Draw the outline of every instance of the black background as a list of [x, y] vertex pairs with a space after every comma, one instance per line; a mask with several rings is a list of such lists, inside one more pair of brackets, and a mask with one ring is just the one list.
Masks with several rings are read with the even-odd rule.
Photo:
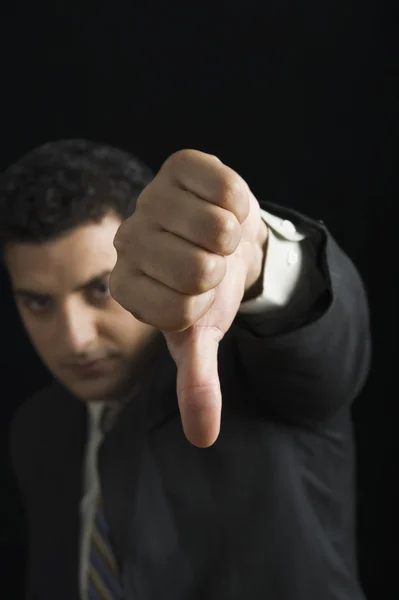
[[[156, 171], [171, 152], [188, 146], [215, 154], [246, 178], [255, 195], [302, 211], [324, 221], [360, 270], [369, 293], [374, 341], [374, 359], [368, 384], [353, 407], [359, 458], [359, 553], [362, 581], [370, 599], [381, 599], [395, 579], [396, 560], [390, 549], [396, 539], [396, 509], [397, 448], [394, 406], [397, 401], [393, 372], [396, 355], [397, 315], [396, 279], [398, 272], [394, 202], [397, 192], [396, 147], [397, 133], [397, 23], [383, 2], [292, 0], [209, 2], [146, 2], [143, 6], [117, 0], [106, 4], [107, 10], [74, 1], [66, 2], [12, 4], [1, 9], [0, 170], [38, 144], [64, 137], [83, 137], [120, 146], [140, 156]], [[0, 281], [0, 358], [3, 447], [5, 456], [7, 424], [19, 403], [48, 378], [23, 335], [3, 277]], [[21, 582], [23, 554], [17, 533], [19, 520], [12, 486], [6, 467], [0, 473], [2, 516], [1, 550], [9, 559], [2, 580], [12, 586]]]

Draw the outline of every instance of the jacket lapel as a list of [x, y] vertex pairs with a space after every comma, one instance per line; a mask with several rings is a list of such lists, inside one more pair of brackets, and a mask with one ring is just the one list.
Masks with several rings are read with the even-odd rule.
[[80, 530], [79, 510], [82, 491], [82, 465], [86, 436], [86, 410], [84, 404], [71, 396], [57, 384], [53, 392], [53, 409], [46, 426], [47, 439], [41, 441], [40, 453], [47, 452], [46, 466], [41, 473], [36, 473], [36, 481], [30, 490], [29, 507], [31, 528], [30, 535], [30, 554], [32, 558], [31, 587], [31, 596], [50, 600], [74, 600], [80, 597], [78, 586]]

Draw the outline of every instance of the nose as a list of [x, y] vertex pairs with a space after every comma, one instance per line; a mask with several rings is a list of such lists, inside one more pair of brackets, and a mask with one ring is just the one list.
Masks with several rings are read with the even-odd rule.
[[93, 309], [79, 302], [70, 302], [65, 308], [64, 306], [62, 327], [68, 349], [75, 355], [84, 355], [90, 352], [92, 348], [96, 345], [97, 334], [95, 312]]

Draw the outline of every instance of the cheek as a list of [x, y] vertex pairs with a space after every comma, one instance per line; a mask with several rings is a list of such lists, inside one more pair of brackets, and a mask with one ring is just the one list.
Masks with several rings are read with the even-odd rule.
[[141, 340], [145, 338], [151, 328], [149, 326], [138, 321], [128, 312], [115, 302], [115, 305], [107, 318], [103, 320], [103, 325], [102, 330], [108, 339], [112, 339], [119, 346], [127, 351], [134, 349], [140, 344]]
[[52, 359], [51, 358], [57, 346], [56, 340], [55, 329], [49, 322], [40, 322], [22, 311], [19, 311], [22, 323], [27, 334], [32, 344], [38, 353], [43, 357]]

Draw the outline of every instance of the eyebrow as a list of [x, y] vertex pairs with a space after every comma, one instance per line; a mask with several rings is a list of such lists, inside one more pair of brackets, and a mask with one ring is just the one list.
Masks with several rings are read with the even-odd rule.
[[[87, 281], [76, 286], [73, 291], [77, 292], [78, 291], [86, 290], [105, 278], [111, 274], [112, 270], [106, 270], [94, 276]], [[18, 296], [28, 298], [36, 297], [46, 298], [51, 295], [44, 293], [24, 288], [14, 288], [14, 294]]]

